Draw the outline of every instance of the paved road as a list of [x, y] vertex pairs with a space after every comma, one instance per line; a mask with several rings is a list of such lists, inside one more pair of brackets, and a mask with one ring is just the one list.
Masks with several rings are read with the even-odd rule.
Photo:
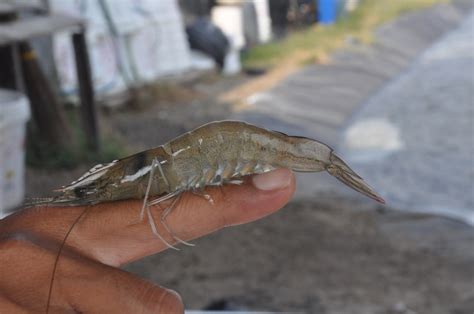
[[236, 113], [234, 117], [271, 128], [277, 127], [281, 131], [291, 134], [304, 135], [322, 140], [334, 146], [339, 142], [338, 133], [356, 109], [390, 80], [409, 67], [415, 58], [448, 31], [454, 29], [463, 19], [465, 9], [469, 2], [457, 0], [450, 4], [442, 4], [429, 9], [410, 13], [382, 27], [377, 31], [374, 45], [369, 46], [350, 44], [348, 48], [333, 55], [330, 64], [309, 66], [291, 76], [269, 91], [251, 96], [247, 101], [253, 105], [246, 110]]
[[393, 207], [415, 211], [439, 213], [464, 220], [474, 225], [474, 51], [474, 10], [461, 27], [449, 34], [424, 53], [408, 71], [373, 97], [353, 119], [345, 133], [344, 154], [350, 163], [361, 172], [365, 174], [366, 179], [379, 189]]
[[[232, 118], [244, 120], [272, 129], [276, 129], [289, 134], [297, 134], [319, 139], [339, 149], [342, 141], [341, 131], [350, 123], [355, 112], [365, 107], [369, 99], [394, 80], [417, 64], [416, 59], [444, 35], [457, 28], [469, 13], [473, 6], [471, 1], [456, 0], [449, 4], [441, 4], [426, 10], [410, 13], [380, 28], [376, 33], [375, 43], [368, 47], [355, 44], [333, 56], [331, 64], [309, 66], [291, 76], [270, 91], [253, 95], [249, 102], [254, 104], [245, 110], [235, 113]], [[341, 186], [339, 182], [324, 174], [305, 174], [298, 177], [297, 198], [312, 198], [319, 193], [342, 193], [351, 197], [363, 199], [354, 192]], [[360, 172], [369, 182], [392, 201], [396, 198], [391, 195], [393, 191], [384, 185], [379, 185], [381, 178], [376, 180], [372, 174], [380, 172], [373, 168], [357, 165]], [[353, 161], [352, 153], [346, 149], [341, 152], [343, 159], [349, 158]], [[415, 204], [395, 202], [396, 205], [405, 208]], [[398, 145], [391, 140], [387, 145]], [[397, 191], [398, 199], [402, 191]], [[416, 87], [419, 82], [412, 82]], [[431, 76], [428, 80], [437, 79]], [[465, 188], [463, 192], [468, 194]]]

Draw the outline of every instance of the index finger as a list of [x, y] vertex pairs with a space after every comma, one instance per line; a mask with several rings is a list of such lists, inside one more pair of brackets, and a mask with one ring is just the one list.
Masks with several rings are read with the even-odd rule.
[[[184, 240], [197, 238], [227, 226], [245, 223], [258, 219], [271, 213], [284, 206], [289, 200], [295, 189], [295, 178], [291, 171], [284, 169], [279, 169], [271, 172], [245, 179], [244, 184], [223, 186], [221, 191], [216, 188], [209, 188], [206, 192], [214, 199], [212, 203], [200, 196], [186, 191], [166, 219], [167, 224], [176, 236]], [[164, 250], [168, 247], [152, 233], [148, 219], [139, 222], [139, 215], [143, 202], [135, 200], [128, 200], [101, 204], [90, 207], [74, 228], [67, 241], [67, 245], [79, 251], [83, 254], [109, 265], [118, 266]], [[85, 208], [78, 207], [59, 208], [47, 208], [51, 213], [52, 224], [58, 221], [69, 226]], [[167, 242], [172, 243], [176, 242], [160, 222], [160, 217], [163, 211], [171, 202], [167, 201], [155, 206], [151, 210], [159, 233]], [[63, 238], [68, 229], [63, 226], [53, 236], [59, 240]], [[63, 219], [59, 218], [63, 214]]]

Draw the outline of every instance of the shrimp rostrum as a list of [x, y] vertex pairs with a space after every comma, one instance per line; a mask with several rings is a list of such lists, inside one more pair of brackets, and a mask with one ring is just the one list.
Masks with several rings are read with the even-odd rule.
[[233, 121], [219, 121], [206, 124], [182, 135], [161, 146], [103, 165], [97, 165], [76, 181], [58, 190], [62, 194], [39, 202], [55, 205], [86, 205], [125, 199], [144, 199], [140, 218], [147, 216], [153, 232], [163, 241], [171, 247], [159, 234], [150, 212], [150, 206], [169, 199], [173, 199], [170, 206], [163, 211], [161, 222], [174, 239], [179, 242], [186, 243], [175, 236], [166, 224], [166, 217], [178, 201], [182, 192], [191, 191], [205, 196], [212, 201], [204, 192], [205, 187], [241, 183], [244, 176], [263, 173], [278, 168], [287, 168], [299, 172], [315, 172], [326, 171], [351, 188], [379, 202], [385, 203], [344, 161], [339, 158], [329, 146], [313, 139], [288, 135], [264, 129], [243, 122]]

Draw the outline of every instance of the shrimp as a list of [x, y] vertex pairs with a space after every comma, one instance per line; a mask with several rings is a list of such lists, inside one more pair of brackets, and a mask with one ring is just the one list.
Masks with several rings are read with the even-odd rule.
[[263, 173], [279, 168], [287, 168], [297, 172], [319, 172], [324, 170], [351, 188], [381, 203], [386, 202], [327, 145], [314, 139], [296, 136], [289, 136], [283, 133], [267, 130], [241, 121], [216, 121], [204, 125], [182, 135], [161, 146], [103, 165], [96, 165], [74, 182], [57, 190], [61, 194], [54, 197], [33, 201], [29, 205], [43, 204], [76, 206], [128, 199], [144, 199], [140, 215], [140, 220], [144, 219], [146, 213], [153, 233], [163, 241], [168, 247], [173, 248], [158, 232], [150, 211], [150, 206], [158, 204], [166, 200], [177, 197], [163, 213], [161, 219], [162, 224], [175, 240], [185, 244], [189, 244], [175, 236], [166, 224], [166, 217], [177, 203], [182, 192], [191, 190], [212, 202], [212, 198], [203, 192], [206, 186], [220, 186], [224, 184], [241, 184], [244, 176]]
[[[143, 204], [139, 215], [141, 220], [147, 218], [153, 233], [170, 248], [176, 247], [169, 243], [159, 233], [149, 208], [166, 200], [173, 199], [168, 207], [162, 212], [160, 222], [175, 241], [189, 245], [193, 245], [178, 238], [166, 224], [166, 218], [179, 201], [182, 192], [191, 191], [203, 196], [212, 203], [212, 198], [204, 192], [207, 186], [220, 186], [226, 184], [242, 184], [244, 176], [268, 172], [277, 168], [287, 168], [297, 172], [316, 172], [325, 171], [353, 189], [381, 203], [386, 202], [326, 144], [306, 137], [291, 136], [278, 132], [265, 129], [241, 121], [216, 121], [204, 125], [180, 136], [161, 146], [103, 165], [95, 166], [77, 180], [57, 190], [60, 194], [54, 197], [33, 201], [29, 205], [43, 204], [76, 206], [128, 199], [143, 199]], [[50, 298], [56, 263], [50, 288]]]

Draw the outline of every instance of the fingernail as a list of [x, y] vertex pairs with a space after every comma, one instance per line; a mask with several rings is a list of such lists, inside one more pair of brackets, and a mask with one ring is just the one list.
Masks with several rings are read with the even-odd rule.
[[291, 183], [291, 178], [290, 171], [286, 169], [279, 169], [266, 173], [257, 175], [252, 178], [253, 184], [256, 188], [262, 190], [267, 191], [281, 189], [286, 188]]
[[177, 300], [181, 302], [182, 302], [182, 299], [179, 293], [174, 290], [167, 288], [165, 288], [161, 287], [165, 290]]

